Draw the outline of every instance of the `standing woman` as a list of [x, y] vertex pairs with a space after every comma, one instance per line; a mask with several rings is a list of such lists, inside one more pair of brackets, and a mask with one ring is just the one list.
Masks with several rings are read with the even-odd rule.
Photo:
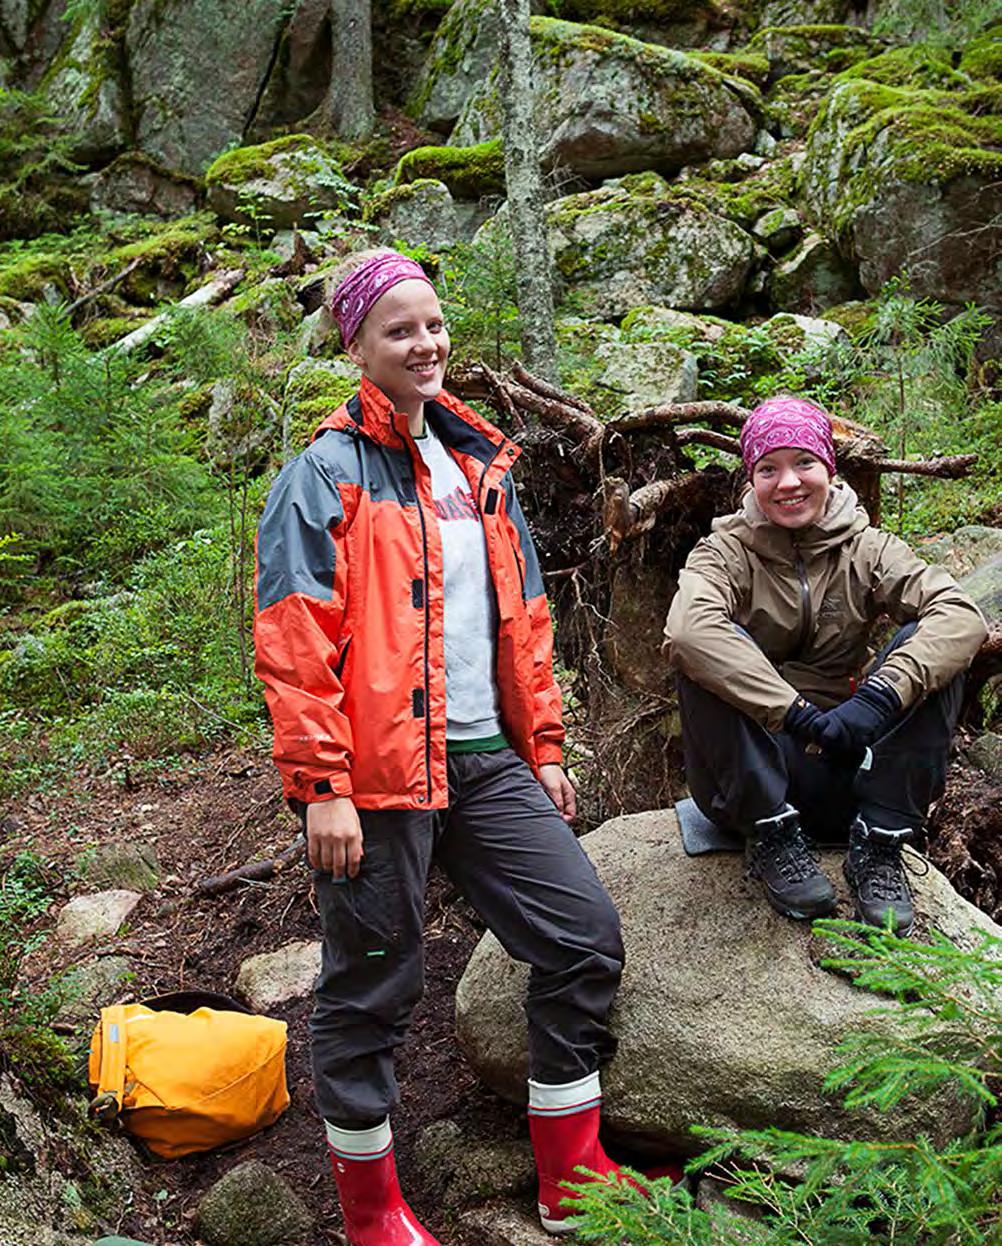
[[[741, 429], [741, 448], [749, 485], [739, 512], [714, 521], [711, 535], [697, 543], [687, 561], [664, 628], [669, 661], [677, 672], [687, 780], [696, 805], [709, 820], [746, 838], [748, 864], [775, 910], [793, 918], [812, 918], [833, 910], [835, 892], [809, 851], [802, 829], [816, 838], [849, 840], [844, 869], [860, 920], [908, 932], [914, 918], [900, 847], [920, 832], [930, 803], [943, 791], [949, 745], [962, 699], [963, 674], [987, 633], [978, 609], [942, 568], [926, 565], [903, 541], [871, 525], [851, 488], [836, 480], [831, 422], [825, 412], [805, 400], [782, 395], [757, 406]], [[887, 615], [899, 630], [876, 657], [868, 645], [876, 623]]]
[[331, 306], [349, 357], [363, 370], [359, 393], [325, 419], [308, 448], [284, 468], [271, 491], [258, 536], [256, 660], [275, 728], [274, 752], [287, 796], [302, 814], [325, 936], [311, 1027], [315, 1090], [326, 1133], [351, 1246], [404, 1246], [435, 1242], [403, 1200], [395, 1175], [389, 1114], [399, 1098], [393, 1062], [423, 988], [423, 905], [430, 862], [436, 859], [512, 956], [532, 966], [527, 997], [530, 1130], [539, 1172], [540, 1215], [550, 1233], [572, 1232], [560, 1184], [580, 1165], [601, 1173], [617, 1171], [599, 1144], [599, 1066], [615, 1049], [606, 1018], [621, 975], [623, 951], [616, 911], [568, 825], [575, 815], [575, 793], [561, 766], [561, 696], [552, 674], [552, 628], [535, 551], [510, 474], [519, 450], [506, 436], [442, 388], [450, 343], [436, 291], [418, 264], [390, 250], [352, 255], [336, 273]]

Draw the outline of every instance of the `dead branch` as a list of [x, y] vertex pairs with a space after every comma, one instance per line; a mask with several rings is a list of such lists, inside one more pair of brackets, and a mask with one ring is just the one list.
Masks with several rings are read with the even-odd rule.
[[143, 261], [143, 257], [139, 256], [134, 258], [126, 267], [119, 272], [85, 293], [78, 298], [65, 309], [68, 316], [72, 316], [80, 308], [93, 299], [111, 290], [134, 271]]
[[693, 443], [706, 445], [726, 451], [740, 457], [741, 451], [738, 439], [715, 431], [698, 429], [681, 429], [676, 436], [676, 440], [679, 445], [689, 444]]
[[733, 403], [718, 401], [704, 401], [700, 402], [664, 404], [647, 408], [611, 421], [605, 426], [608, 432], [626, 433], [660, 427], [700, 422], [712, 425], [721, 424], [725, 426], [741, 425], [750, 413], [747, 409]]
[[594, 415], [594, 410], [581, 399], [562, 390], [558, 387], [530, 373], [519, 361], [514, 361], [512, 371], [515, 380], [527, 388], [537, 393], [543, 397], [549, 398], [575, 408], [588, 415]]
[[948, 479], [958, 479], [968, 475], [972, 466], [978, 460], [978, 454], [971, 454], [938, 457], [934, 459], [913, 461], [885, 459], [876, 460], [873, 464], [873, 469], [880, 473], [893, 473], [910, 474]]
[[306, 845], [304, 836], [300, 835], [289, 846], [270, 860], [249, 863], [222, 874], [202, 879], [195, 884], [195, 889], [200, 896], [214, 897], [229, 891], [244, 882], [267, 881], [289, 866], [298, 862], [304, 856]]
[[693, 495], [705, 485], [705, 478], [698, 472], [691, 472], [672, 480], [656, 480], [631, 493], [626, 482], [616, 477], [606, 477], [604, 484], [603, 509], [603, 524], [611, 554], [615, 554], [620, 544], [652, 529], [660, 513], [672, 506], [689, 507], [693, 501]]

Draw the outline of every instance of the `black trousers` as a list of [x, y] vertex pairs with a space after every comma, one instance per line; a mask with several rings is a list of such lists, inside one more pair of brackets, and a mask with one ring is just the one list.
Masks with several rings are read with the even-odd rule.
[[[845, 760], [806, 752], [805, 745], [785, 732], [771, 733], [752, 719], [683, 675], [677, 678], [687, 781], [694, 801], [704, 815], [721, 827], [747, 836], [756, 820], [775, 815], [788, 803], [799, 809], [806, 831], [821, 842], [843, 842], [857, 813], [869, 824], [889, 829], [921, 828], [931, 802], [943, 793], [949, 748], [963, 697], [963, 674], [958, 674], [948, 685], [908, 708], [873, 745], [871, 768], [864, 770]], [[878, 656], [875, 668], [914, 631], [915, 623], [904, 626]]]
[[450, 802], [447, 811], [359, 811], [364, 837], [364, 859], [357, 878], [334, 881], [330, 873], [314, 872], [324, 936], [322, 964], [310, 1027], [316, 1098], [323, 1118], [344, 1128], [363, 1128], [382, 1120], [398, 1100], [393, 1051], [402, 1044], [424, 984], [423, 922], [425, 890], [431, 859], [438, 861], [512, 957], [532, 966], [526, 1003], [531, 1078], [556, 1085], [590, 1074], [616, 1050], [606, 1019], [621, 976], [624, 954], [617, 912], [578, 842], [526, 765], [509, 749], [498, 752], [452, 755], [448, 760]]

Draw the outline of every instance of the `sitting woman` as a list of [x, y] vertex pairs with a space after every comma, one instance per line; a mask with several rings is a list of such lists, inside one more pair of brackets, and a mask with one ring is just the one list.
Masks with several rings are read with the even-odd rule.
[[[851, 488], [836, 479], [831, 422], [822, 409], [795, 397], [779, 396], [756, 407], [741, 430], [741, 450], [750, 483], [739, 512], [719, 519], [689, 555], [665, 625], [666, 649], [677, 675], [687, 778], [696, 805], [713, 823], [746, 837], [748, 867], [777, 911], [793, 918], [812, 918], [832, 911], [835, 891], [809, 851], [801, 825], [816, 839], [849, 841], [844, 868], [860, 920], [908, 932], [914, 916], [900, 848], [920, 831], [930, 803], [943, 791], [948, 750], [962, 699], [963, 673], [987, 634], [980, 612], [944, 569], [923, 563], [902, 540], [871, 525]], [[888, 616], [899, 629], [875, 658], [868, 644], [881, 616]]]

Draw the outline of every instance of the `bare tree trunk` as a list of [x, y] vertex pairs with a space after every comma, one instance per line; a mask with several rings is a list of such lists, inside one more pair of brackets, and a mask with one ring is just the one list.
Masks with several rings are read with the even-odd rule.
[[367, 137], [372, 133], [375, 119], [372, 78], [372, 32], [370, 0], [330, 0], [331, 43], [332, 51], [330, 84], [323, 109], [328, 126], [340, 139], [349, 140]]
[[547, 380], [556, 380], [556, 345], [552, 288], [544, 215], [542, 183], [533, 111], [532, 58], [529, 29], [530, 0], [501, 0], [500, 94], [503, 112], [503, 134], [509, 218], [515, 256], [523, 354], [530, 371]]

